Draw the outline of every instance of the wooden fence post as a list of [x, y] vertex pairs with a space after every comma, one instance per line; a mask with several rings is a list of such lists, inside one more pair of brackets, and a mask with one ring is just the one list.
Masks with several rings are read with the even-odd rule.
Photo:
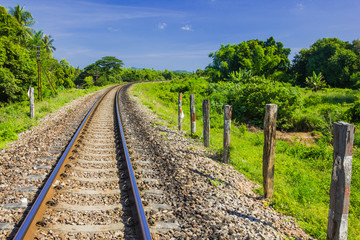
[[336, 239], [347, 239], [348, 222], [350, 199], [350, 189], [352, 165], [352, 155], [355, 127], [351, 124], [343, 122], [335, 122], [333, 126], [334, 134], [334, 141], [333, 146], [334, 150], [333, 155], [333, 166], [330, 190], [330, 203], [328, 219], [327, 239], [331, 240]]
[[196, 122], [195, 105], [195, 98], [194, 94], [190, 94], [190, 111], [191, 127], [191, 135], [193, 135], [196, 131]]
[[209, 99], [204, 99], [203, 102], [203, 106], [202, 104], [203, 110], [203, 129], [204, 145], [205, 147], [209, 147], [210, 145], [210, 103]]
[[182, 119], [184, 115], [183, 116], [182, 105], [182, 93], [179, 93], [178, 100], [178, 128], [181, 132], [182, 128]]
[[230, 156], [229, 148], [230, 144], [230, 134], [231, 122], [232, 110], [232, 106], [230, 105], [225, 105], [224, 108], [224, 129], [223, 148], [223, 163], [228, 164], [229, 164]]
[[263, 182], [264, 194], [265, 198], [272, 198], [273, 194], [274, 176], [274, 165], [275, 155], [276, 135], [276, 131], [277, 105], [275, 104], [266, 104], [266, 108], [264, 122], [264, 137], [263, 160]]
[[28, 95], [30, 99], [30, 118], [34, 118], [35, 116], [35, 110], [34, 99], [35, 101], [34, 96], [34, 88], [32, 87], [30, 87], [28, 93]]

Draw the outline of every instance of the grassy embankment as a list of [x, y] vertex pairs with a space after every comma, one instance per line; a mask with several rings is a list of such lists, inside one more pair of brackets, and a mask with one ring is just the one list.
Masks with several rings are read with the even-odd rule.
[[31, 128], [31, 127], [39, 124], [37, 121], [46, 115], [55, 111], [68, 103], [73, 100], [83, 96], [86, 94], [91, 93], [109, 86], [105, 86], [103, 87], [94, 87], [87, 89], [71, 89], [59, 90], [57, 95], [48, 97], [41, 102], [37, 100], [35, 102], [35, 118], [33, 119], [30, 118], [30, 112], [29, 101], [27, 101], [10, 104], [4, 107], [0, 107], [0, 148], [4, 148], [8, 143], [17, 139], [18, 138], [17, 134]]
[[[319, 239], [326, 239], [327, 220], [329, 207], [329, 193], [332, 165], [332, 146], [327, 142], [328, 138], [322, 137], [317, 143], [313, 143], [309, 146], [297, 141], [277, 141], [276, 146], [275, 173], [275, 184], [274, 197], [267, 203], [279, 211], [295, 217], [299, 225], [311, 235]], [[262, 185], [262, 155], [264, 139], [262, 131], [256, 133], [247, 131], [246, 125], [236, 123], [232, 126], [230, 163], [248, 178]], [[322, 129], [331, 128], [331, 118], [335, 119], [334, 115], [344, 111], [356, 100], [351, 91], [330, 90], [326, 92], [313, 93], [309, 91], [302, 91], [304, 102], [302, 109], [298, 110], [295, 121], [303, 121], [305, 125], [320, 122], [329, 124]], [[177, 93], [171, 91], [171, 82], [165, 83], [149, 83], [137, 84], [132, 87], [132, 94], [138, 97], [142, 103], [152, 110], [162, 119], [166, 120], [170, 126], [177, 127]], [[357, 239], [360, 234], [360, 157], [356, 150], [359, 146], [360, 136], [358, 132], [355, 137], [355, 152], [353, 160], [350, 215], [348, 239]], [[221, 154], [223, 134], [222, 123], [223, 116], [211, 112], [211, 135], [210, 139], [211, 149]], [[190, 130], [189, 105], [189, 92], [185, 92], [183, 96], [183, 108], [185, 116], [183, 120], [183, 129], [189, 134]], [[197, 123], [197, 131], [195, 136], [200, 137], [202, 133], [202, 122], [201, 103], [205, 96], [192, 92], [196, 94]], [[262, 188], [258, 188], [257, 193], [263, 194]], [[318, 114], [326, 112], [325, 116]]]

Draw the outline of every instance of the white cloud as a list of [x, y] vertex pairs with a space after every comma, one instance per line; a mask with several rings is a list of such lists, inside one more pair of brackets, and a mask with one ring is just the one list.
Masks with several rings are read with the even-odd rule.
[[186, 25], [180, 28], [183, 30], [186, 31], [191, 31], [192, 29], [191, 25]]
[[158, 26], [159, 30], [160, 28], [161, 30], [166, 28], [167, 24], [165, 23], [159, 23]]
[[301, 10], [300, 11], [304, 9], [304, 7], [303, 3], [299, 2], [298, 2], [296, 6], [297, 10]]
[[108, 27], [107, 30], [111, 32], [117, 32], [121, 29], [110, 27]]

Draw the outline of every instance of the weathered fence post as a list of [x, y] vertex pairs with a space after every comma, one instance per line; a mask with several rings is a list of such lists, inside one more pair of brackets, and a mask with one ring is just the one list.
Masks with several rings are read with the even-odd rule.
[[34, 88], [32, 87], [30, 87], [28, 91], [28, 95], [30, 99], [30, 118], [34, 118], [35, 116], [35, 112], [34, 97]]
[[179, 93], [178, 100], [178, 128], [181, 132], [182, 128], [182, 120], [183, 116], [182, 105], [182, 93]]
[[266, 104], [265, 116], [264, 121], [264, 137], [263, 160], [263, 182], [264, 194], [265, 198], [270, 198], [273, 196], [274, 174], [275, 147], [276, 143], [276, 131], [277, 105], [275, 104]]
[[195, 98], [194, 94], [190, 94], [190, 111], [191, 127], [191, 135], [193, 135], [196, 131], [196, 122], [195, 105]]
[[209, 147], [210, 145], [210, 103], [209, 99], [205, 99], [204, 98], [202, 107], [203, 109], [203, 129], [204, 145], [205, 147]]
[[343, 239], [347, 239], [348, 219], [349, 214], [350, 196], [351, 173], [352, 169], [352, 156], [354, 135], [355, 129], [354, 125], [343, 122], [335, 122], [333, 126], [334, 134], [334, 141], [333, 146], [334, 150], [333, 155], [333, 166], [330, 190], [330, 203], [328, 219], [327, 239], [332, 240]]
[[230, 153], [229, 149], [230, 143], [230, 134], [231, 122], [232, 110], [232, 106], [230, 105], [225, 105], [224, 108], [224, 129], [223, 148], [223, 163], [228, 164], [229, 164]]

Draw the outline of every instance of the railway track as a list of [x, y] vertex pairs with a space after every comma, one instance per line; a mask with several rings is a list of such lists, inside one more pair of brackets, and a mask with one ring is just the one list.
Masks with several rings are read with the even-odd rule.
[[[265, 202], [252, 192], [257, 186], [233, 169], [219, 164], [208, 157], [209, 152], [197, 147], [195, 142], [184, 138], [181, 132], [164, 126], [160, 119], [150, 113], [146, 113], [147, 109], [137, 104], [126, 91], [130, 85], [125, 85], [119, 89], [118, 96], [115, 101], [116, 89], [111, 90], [98, 105], [93, 107], [94, 111], [81, 125], [67, 147], [61, 150], [65, 153], [62, 157], [50, 158], [54, 162], [63, 163], [58, 166], [46, 165], [47, 170], [59, 168], [60, 172], [44, 175], [35, 181], [31, 181], [39, 171], [45, 172], [44, 165], [40, 165], [36, 156], [18, 160], [15, 151], [2, 150], [9, 157], [11, 152], [15, 157], [11, 158], [7, 157], [8, 161], [0, 161], [0, 167], [6, 167], [6, 179], [0, 172], [0, 190], [7, 189], [0, 192], [0, 239], [12, 239], [15, 234], [17, 239], [185, 239], [284, 239], [293, 237], [299, 239], [310, 239], [305, 233], [295, 225], [292, 219], [277, 213], [268, 207], [264, 207]], [[48, 192], [47, 196], [30, 204], [17, 203], [25, 198], [32, 199], [36, 191], [38, 198]], [[21, 228], [17, 230], [20, 220], [26, 206], [30, 213], [22, 222]], [[49, 190], [37, 190], [43, 177]], [[136, 180], [140, 193], [136, 197], [131, 190]], [[50, 126], [43, 138], [48, 139], [55, 127]], [[138, 216], [140, 206], [144, 206], [144, 211]], [[41, 206], [39, 210], [35, 210], [37, 205]], [[122, 128], [124, 135], [119, 134]], [[38, 211], [39, 215], [31, 214]], [[118, 122], [121, 117], [121, 126]]]
[[37, 199], [16, 234], [15, 239], [50, 239], [54, 238], [67, 239], [111, 239], [115, 238], [136, 239], [151, 239], [146, 219], [136, 184], [123, 135], [116, 99], [117, 89], [110, 89], [93, 107], [79, 128], [45, 184]]

